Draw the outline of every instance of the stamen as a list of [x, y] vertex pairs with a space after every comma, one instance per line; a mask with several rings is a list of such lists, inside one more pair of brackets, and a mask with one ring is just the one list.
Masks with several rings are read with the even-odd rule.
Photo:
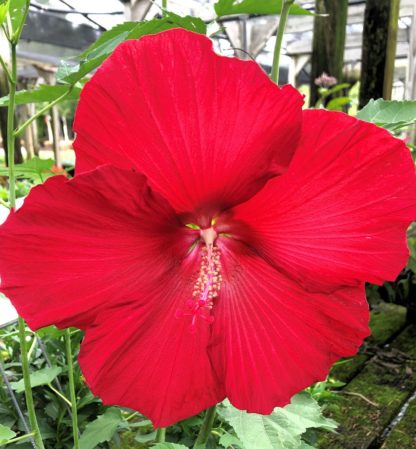
[[219, 248], [215, 246], [212, 243], [205, 246], [201, 249], [201, 264], [199, 274], [194, 286], [192, 294], [193, 299], [187, 299], [185, 306], [185, 310], [178, 310], [176, 317], [191, 316], [191, 331], [195, 331], [197, 319], [200, 318], [210, 324], [213, 322], [214, 318], [211, 314], [214, 300], [218, 295], [221, 287], [222, 276], [221, 275], [221, 267], [220, 252]]

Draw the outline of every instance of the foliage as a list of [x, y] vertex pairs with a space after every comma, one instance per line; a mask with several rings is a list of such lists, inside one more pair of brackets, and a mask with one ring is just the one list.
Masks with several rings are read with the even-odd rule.
[[26, 5], [26, 0], [10, 0], [9, 12], [12, 25], [12, 29], [15, 31], [16, 30], [22, 25], [22, 21], [24, 20], [24, 16]]
[[93, 449], [100, 443], [105, 442], [110, 440], [123, 420], [120, 409], [114, 407], [110, 407], [101, 415], [96, 419], [87, 425], [79, 440], [80, 449]]
[[376, 124], [392, 131], [396, 131], [400, 129], [408, 126], [416, 122], [416, 101], [388, 101], [381, 99], [376, 100], [372, 100], [362, 109], [357, 114], [357, 118]]
[[[214, 5], [215, 11], [219, 17], [228, 15], [239, 14], [265, 14], [269, 15], [280, 14], [283, 4], [283, 0], [265, 0], [261, 1], [255, 0], [218, 0], [216, 4]], [[313, 15], [313, 13], [296, 4], [293, 4], [290, 9], [290, 15]]]
[[[205, 23], [199, 18], [188, 16], [183, 17], [169, 12], [165, 17], [141, 22], [124, 22], [103, 33], [96, 42], [79, 55], [79, 62], [75, 64], [69, 61], [62, 61], [57, 73], [57, 85], [42, 85], [32, 90], [23, 90], [16, 93], [16, 104], [22, 104], [57, 101], [61, 96], [65, 101], [78, 99], [82, 88], [81, 80], [100, 65], [111, 54], [118, 44], [129, 39], [136, 39], [149, 34], [153, 34], [173, 28], [182, 28], [202, 34], [206, 34], [207, 28]], [[0, 98], [0, 107], [8, 104], [8, 96]]]
[[[55, 366], [50, 367], [46, 367], [32, 373], [31, 372], [30, 379], [32, 388], [36, 387], [50, 384], [62, 371], [61, 367]], [[23, 378], [17, 382], [12, 382], [11, 385], [14, 390], [18, 393], [24, 392], [24, 385]]]
[[16, 436], [16, 433], [9, 428], [1, 424], [0, 425], [0, 444], [5, 443], [9, 440]]
[[[53, 159], [40, 159], [39, 157], [35, 157], [15, 166], [15, 174], [17, 179], [27, 179], [34, 183], [39, 183], [43, 182], [48, 178], [57, 174], [64, 174], [63, 170], [57, 171], [55, 168]], [[5, 167], [0, 167], [0, 176], [8, 176], [8, 169]]]
[[2, 25], [6, 18], [7, 14], [9, 10], [10, 2], [10, 0], [2, 0], [0, 3], [0, 25]]
[[344, 90], [349, 88], [351, 84], [345, 83], [341, 83], [333, 87], [327, 88], [323, 87], [319, 89], [319, 93], [320, 97], [316, 103], [314, 107], [318, 108], [324, 105], [326, 109], [336, 111], [342, 111], [344, 106], [351, 104], [351, 98], [348, 96], [337, 96]]
[[[38, 333], [33, 333], [27, 328], [27, 338], [31, 363], [31, 379], [34, 385], [33, 393], [42, 434], [45, 440], [45, 444], [48, 449], [72, 449], [72, 424], [69, 408], [66, 402], [47, 385], [52, 385], [54, 389], [69, 398], [69, 386], [67, 381], [66, 370], [65, 345], [62, 332], [53, 327], [45, 329]], [[9, 380], [14, 388], [19, 403], [24, 404], [22, 400], [24, 395], [21, 385], [21, 365], [19, 361], [19, 343], [16, 327], [10, 326], [0, 330], [0, 350], [1, 358]], [[79, 367], [76, 361], [77, 351], [74, 351], [75, 375], [75, 382], [78, 400], [79, 427], [82, 434], [86, 431], [88, 424], [97, 420], [97, 416], [105, 414], [105, 410], [100, 401], [94, 397], [84, 383]], [[0, 422], [4, 425], [10, 427], [19, 437], [24, 429], [11, 400], [6, 387], [0, 375]], [[6, 449], [28, 449], [32, 447], [30, 443], [26, 442], [7, 445]], [[78, 347], [83, 335], [80, 331], [73, 331], [72, 339], [74, 347]], [[103, 433], [108, 421], [99, 431]], [[45, 385], [42, 389], [36, 386]]]
[[[32, 103], [51, 102], [66, 94], [65, 100], [71, 100], [78, 99], [81, 91], [81, 85], [72, 87], [65, 85], [40, 85], [34, 89], [18, 91], [15, 96], [15, 104], [19, 105], [24, 104]], [[9, 95], [0, 98], [0, 106], [7, 106], [9, 101]]]
[[291, 403], [283, 408], [275, 408], [271, 415], [261, 415], [247, 412], [236, 409], [226, 400], [219, 409], [219, 415], [233, 427], [238, 438], [243, 445], [241, 449], [257, 449], [260, 447], [263, 449], [300, 449], [302, 442], [301, 436], [308, 428], [319, 428], [327, 430], [332, 430], [336, 429], [337, 425], [334, 421], [324, 417], [318, 404], [308, 393], [300, 393], [292, 398]]
[[57, 78], [59, 82], [64, 83], [74, 84], [99, 66], [113, 51], [117, 45], [126, 40], [131, 39], [136, 39], [149, 34], [153, 34], [173, 28], [182, 28], [203, 34], [206, 34], [206, 25], [201, 19], [189, 16], [183, 17], [170, 13], [163, 18], [140, 22], [126, 22], [111, 29], [103, 33], [98, 40], [80, 55], [80, 60], [78, 64], [74, 65], [67, 62], [63, 62], [58, 69]]

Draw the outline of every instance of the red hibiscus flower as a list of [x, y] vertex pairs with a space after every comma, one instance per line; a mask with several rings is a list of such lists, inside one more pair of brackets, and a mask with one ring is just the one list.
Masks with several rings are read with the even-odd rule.
[[34, 188], [22, 207], [2, 226], [0, 238], [2, 289], [33, 329], [52, 324], [62, 327], [73, 326], [86, 330], [79, 361], [90, 388], [107, 403], [131, 407], [150, 417], [157, 426], [165, 426], [197, 413], [227, 397], [238, 408], [265, 414], [287, 403], [293, 394], [326, 376], [331, 365], [340, 357], [353, 355], [368, 333], [368, 312], [363, 283], [393, 280], [407, 261], [406, 228], [416, 216], [416, 184], [414, 164], [405, 145], [384, 130], [341, 113], [302, 110], [302, 97], [292, 86], [276, 87], [255, 63], [216, 55], [208, 38], [182, 30], [173, 30], [121, 44], [84, 88], [75, 119], [77, 174], [71, 181], [57, 176]]

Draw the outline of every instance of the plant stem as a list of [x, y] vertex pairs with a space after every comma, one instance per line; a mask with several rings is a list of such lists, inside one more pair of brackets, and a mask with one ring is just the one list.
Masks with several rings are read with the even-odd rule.
[[[44, 449], [44, 447], [37, 421], [31, 387], [30, 380], [29, 365], [28, 363], [27, 352], [25, 336], [26, 337], [25, 323], [23, 319], [19, 316], [18, 322], [19, 336], [21, 352], [22, 365], [23, 377], [24, 381], [26, 402], [27, 406], [30, 425], [33, 432], [34, 436], [35, 443], [38, 449]], [[11, 106], [9, 103], [9, 109]]]
[[194, 449], [205, 448], [209, 437], [210, 436], [212, 427], [215, 419], [216, 413], [216, 404], [214, 406], [206, 410], [206, 412], [203, 423], [197, 438], [194, 445]]
[[12, 65], [9, 83], [9, 104], [7, 114], [7, 144], [8, 164], [9, 186], [9, 200], [10, 208], [14, 210], [16, 201], [15, 190], [14, 156], [15, 137], [14, 132], [15, 92], [16, 94], [17, 67], [16, 44], [11, 44], [11, 53]]
[[162, 0], [162, 10], [163, 16], [166, 16], [167, 10], [167, 0]]
[[72, 414], [72, 424], [73, 438], [74, 444], [73, 449], [79, 449], [79, 436], [78, 425], [77, 406], [77, 402], [75, 389], [74, 374], [71, 339], [70, 329], [68, 328], [65, 332], [66, 351], [66, 355], [68, 368], [68, 377], [70, 394]]
[[11, 74], [8, 67], [6, 63], [0, 54], [0, 63], [7, 77], [9, 83], [11, 82], [12, 78], [11, 79]]
[[67, 404], [72, 408], [72, 404], [70, 400], [69, 400], [58, 390], [49, 383], [46, 385], [60, 398]]
[[156, 443], [163, 442], [165, 441], [166, 433], [166, 428], [161, 428], [157, 429], [155, 440]]
[[23, 440], [32, 438], [35, 434], [32, 432], [33, 433], [25, 434], [23, 435], [12, 439], [7, 441], [5, 444], [6, 445], [13, 443], [18, 442]]
[[35, 120], [45, 112], [65, 98], [71, 93], [72, 89], [73, 86], [69, 86], [68, 91], [67, 91], [63, 94], [42, 108], [35, 114], [27, 120], [18, 128], [14, 131], [14, 136], [16, 136], [20, 134], [23, 130]]
[[[13, 37], [10, 43], [11, 51], [11, 67], [9, 83], [9, 101], [7, 117], [7, 140], [8, 162], [9, 186], [9, 200], [10, 208], [14, 210], [16, 202], [15, 185], [14, 160], [14, 147], [15, 141], [14, 126], [15, 98], [17, 79], [17, 61], [16, 48], [24, 22], [28, 12], [30, 0], [27, 0], [25, 13], [21, 25]], [[26, 326], [23, 318], [19, 317], [18, 322], [19, 337], [21, 353], [22, 370], [25, 390], [25, 395], [31, 429], [33, 433], [33, 438], [37, 449], [44, 449], [44, 447], [37, 421], [30, 380], [29, 364], [28, 359], [26, 343]], [[8, 14], [9, 31], [11, 35], [10, 17]]]
[[[31, 433], [28, 424], [21, 408], [18, 402], [15, 394], [8, 379], [7, 374], [3, 366], [2, 360], [0, 358], [0, 371], [5, 385], [16, 411], [23, 425], [24, 429], [27, 434]], [[38, 449], [37, 448], [33, 438], [31, 436], [30, 440], [32, 445], [34, 449]]]
[[271, 74], [271, 80], [278, 84], [278, 80], [280, 60], [281, 50], [284, 33], [290, 9], [294, 2], [294, 0], [284, 0], [283, 3], [279, 21], [278, 30], [276, 36], [276, 40], [274, 52], [274, 56]]

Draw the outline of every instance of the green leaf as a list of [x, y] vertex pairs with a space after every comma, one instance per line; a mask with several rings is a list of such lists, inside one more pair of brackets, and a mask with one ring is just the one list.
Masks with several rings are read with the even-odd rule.
[[[58, 339], [64, 335], [65, 334], [65, 330], [61, 330], [56, 327], [56, 326], [52, 325], [40, 329], [36, 331], [36, 334], [42, 339], [46, 337], [54, 339]], [[52, 161], [53, 163], [53, 160], [49, 159], [48, 162]]]
[[[32, 388], [40, 386], [50, 384], [62, 371], [61, 367], [53, 366], [51, 367], [44, 368], [30, 374], [30, 379]], [[22, 393], [25, 389], [24, 385], [24, 381], [22, 378], [20, 381], [11, 383], [13, 389], [18, 393]]]
[[24, 14], [26, 9], [26, 0], [10, 0], [9, 12], [12, 25], [12, 30], [14, 34], [19, 28], [24, 18]]
[[302, 441], [300, 447], [299, 445], [299, 449], [316, 449], [312, 446], [311, 446], [304, 441]]
[[347, 105], [351, 103], [351, 98], [343, 96], [342, 97], [332, 98], [334, 99], [330, 100], [326, 106], [327, 109], [333, 111], [342, 111], [343, 107], [343, 106]]
[[0, 3], [0, 24], [1, 26], [4, 22], [8, 13], [10, 4], [10, 0], [1, 0]]
[[[281, 14], [281, 12], [284, 0], [261, 0], [263, 1], [255, 0], [219, 0], [214, 6], [215, 12], [219, 17], [228, 15], [239, 14], [248, 14], [271, 15]], [[313, 13], [294, 3], [290, 9], [290, 15], [314, 15]]]
[[157, 443], [156, 445], [152, 446], [152, 449], [188, 449], [187, 447], [181, 444], [169, 443], [163, 442], [165, 443]]
[[158, 432], [154, 431], [153, 432], [146, 434], [137, 433], [134, 439], [138, 442], [141, 443], [147, 443], [155, 440], [157, 433]]
[[350, 87], [350, 84], [348, 83], [340, 83], [342, 84], [337, 84], [337, 85], [331, 88], [327, 89], [328, 88], [323, 88], [319, 89], [319, 92], [320, 96], [324, 98], [328, 96], [338, 92], [344, 89], [346, 89]]
[[228, 449], [230, 446], [243, 448], [243, 445], [241, 441], [235, 436], [227, 432], [223, 433], [225, 434], [222, 434], [219, 440], [219, 444], [225, 448], [226, 449]]
[[[32, 103], [51, 102], [63, 95], [71, 89], [71, 86], [67, 85], [41, 85], [35, 89], [31, 90], [21, 90], [16, 93], [15, 102], [18, 105]], [[78, 100], [81, 90], [81, 86], [74, 86], [69, 94], [65, 98], [65, 100]], [[7, 106], [9, 101], [9, 95], [0, 98], [0, 106]]]
[[307, 393], [300, 393], [292, 398], [291, 403], [283, 408], [275, 408], [271, 415], [262, 415], [241, 411], [235, 408], [227, 401], [224, 402], [224, 406], [217, 409], [219, 413], [234, 429], [239, 439], [244, 446], [244, 449], [257, 449], [261, 447], [263, 449], [299, 449], [302, 443], [301, 436], [308, 428], [319, 428], [327, 430], [333, 430], [338, 426], [335, 422], [322, 416], [320, 407], [316, 401]]
[[119, 425], [123, 420], [121, 414], [120, 409], [113, 407], [106, 409], [105, 413], [87, 425], [79, 440], [79, 445], [80, 449], [94, 449], [99, 444], [111, 440]]
[[357, 118], [369, 122], [373, 123], [391, 130], [396, 130], [416, 122], [416, 101], [389, 101], [381, 99], [376, 100], [372, 100], [362, 109], [357, 114]]
[[160, 19], [153, 19], [149, 21], [137, 22], [127, 22], [117, 26], [103, 33], [98, 40], [80, 55], [80, 60], [78, 64], [72, 65], [67, 62], [62, 62], [58, 69], [57, 76], [58, 81], [73, 84], [80, 80], [96, 68], [111, 54], [118, 44], [129, 39], [136, 39], [149, 34], [153, 34], [173, 28], [182, 28], [202, 34], [206, 34], [206, 24], [199, 18], [188, 16], [183, 17], [169, 12], [167, 16]]
[[[17, 179], [27, 178], [35, 182], [42, 182], [49, 177], [57, 174], [52, 171], [52, 167], [54, 166], [54, 159], [40, 159], [39, 157], [35, 157], [23, 163], [15, 165], [15, 174]], [[4, 167], [0, 167], [0, 176], [8, 176], [8, 169]]]
[[9, 428], [1, 424], [0, 425], [0, 444], [4, 444], [5, 443], [16, 436], [16, 433]]

